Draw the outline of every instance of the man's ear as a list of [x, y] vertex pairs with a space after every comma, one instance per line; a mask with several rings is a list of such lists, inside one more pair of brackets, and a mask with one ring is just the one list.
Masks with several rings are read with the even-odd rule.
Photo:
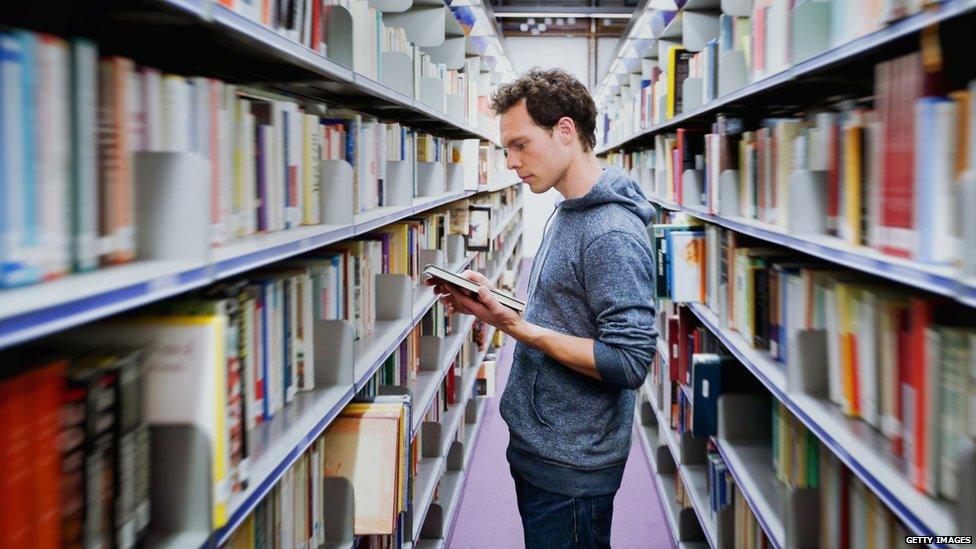
[[563, 145], [569, 145], [577, 135], [577, 129], [572, 118], [565, 116], [556, 121], [556, 130]]

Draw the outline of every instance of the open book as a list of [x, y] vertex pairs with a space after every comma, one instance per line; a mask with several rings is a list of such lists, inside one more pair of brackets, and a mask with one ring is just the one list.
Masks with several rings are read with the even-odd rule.
[[[465, 291], [474, 298], [481, 286], [456, 274], [433, 265], [428, 264], [425, 268], [425, 274], [453, 285]], [[490, 288], [491, 292], [501, 304], [510, 308], [520, 313], [524, 313], [525, 309], [525, 303], [497, 290]]]

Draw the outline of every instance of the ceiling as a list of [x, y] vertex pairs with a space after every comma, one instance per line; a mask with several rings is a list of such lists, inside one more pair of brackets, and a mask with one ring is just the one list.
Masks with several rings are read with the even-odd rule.
[[619, 37], [624, 30], [634, 10], [638, 4], [638, 0], [490, 0], [490, 4], [504, 36], [574, 36]]

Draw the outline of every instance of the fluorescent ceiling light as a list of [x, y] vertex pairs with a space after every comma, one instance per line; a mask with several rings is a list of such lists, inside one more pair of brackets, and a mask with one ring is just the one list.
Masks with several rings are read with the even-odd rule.
[[611, 19], [630, 19], [633, 13], [603, 13], [591, 14], [572, 12], [526, 12], [524, 13], [496, 13], [496, 18], [508, 18], [563, 17], [575, 19], [580, 18]]

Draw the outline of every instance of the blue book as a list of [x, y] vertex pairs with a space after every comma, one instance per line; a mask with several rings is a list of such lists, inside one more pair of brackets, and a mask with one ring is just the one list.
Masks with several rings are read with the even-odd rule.
[[262, 311], [261, 334], [260, 344], [262, 349], [261, 355], [262, 359], [261, 368], [263, 380], [263, 413], [265, 420], [271, 420], [274, 416], [274, 410], [270, 392], [271, 368], [270, 326], [273, 316], [273, 311], [274, 294], [272, 284], [267, 281], [257, 282], [261, 288]]
[[717, 436], [717, 400], [723, 389], [722, 384], [722, 377], [723, 369], [734, 367], [735, 361], [730, 357], [725, 357], [715, 354], [698, 353], [692, 356], [692, 388], [693, 392], [692, 409], [692, 435], [698, 437]]
[[286, 403], [293, 400], [296, 393], [295, 368], [292, 339], [292, 331], [297, 328], [292, 326], [292, 303], [291, 299], [292, 285], [292, 279], [284, 278], [275, 287], [280, 288], [283, 320], [283, 387]]

